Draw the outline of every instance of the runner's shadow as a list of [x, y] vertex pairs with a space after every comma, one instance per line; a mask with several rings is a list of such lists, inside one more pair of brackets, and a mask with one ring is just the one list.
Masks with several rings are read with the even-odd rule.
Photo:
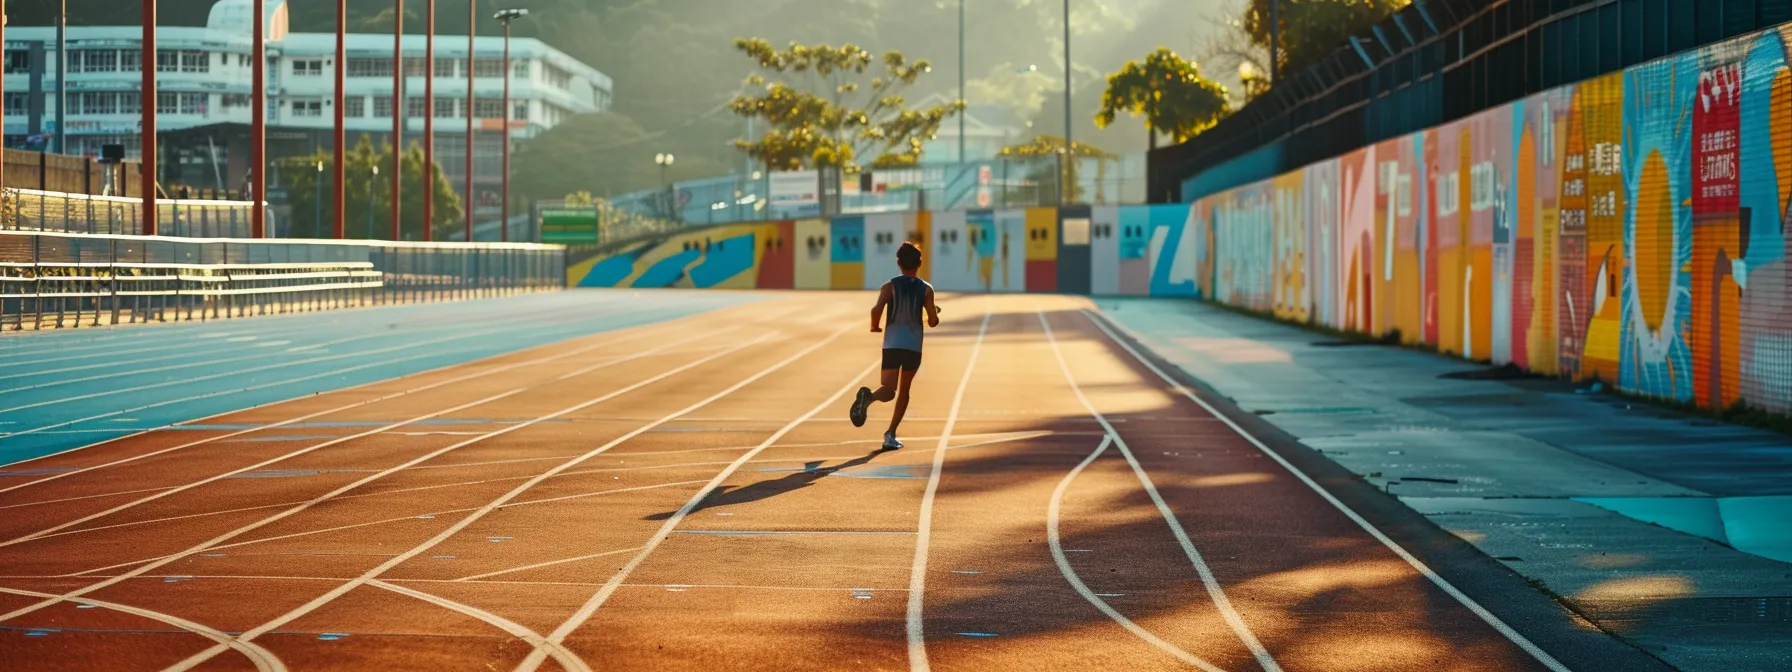
[[[834, 466], [822, 467], [819, 461], [805, 464], [803, 470], [778, 479], [762, 481], [742, 487], [730, 489], [725, 486], [712, 492], [688, 513], [694, 513], [708, 508], [750, 503], [767, 499], [806, 487], [821, 479], [842, 470], [867, 464], [890, 449], [879, 448], [863, 456]], [[644, 520], [666, 520], [675, 515], [676, 511], [652, 514]]]

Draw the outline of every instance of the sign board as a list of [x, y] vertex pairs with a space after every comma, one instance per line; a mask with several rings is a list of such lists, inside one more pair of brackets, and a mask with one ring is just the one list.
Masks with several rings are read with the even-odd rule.
[[775, 217], [799, 217], [817, 216], [820, 212], [819, 174], [815, 171], [795, 171], [793, 172], [772, 172], [767, 175], [768, 187], [768, 203]]
[[541, 211], [540, 220], [541, 242], [549, 244], [584, 245], [595, 244], [599, 242], [598, 216], [595, 208], [561, 207], [559, 208], [545, 208]]
[[1085, 218], [1065, 218], [1062, 224], [1062, 244], [1068, 246], [1085, 246], [1090, 244], [1091, 219]]

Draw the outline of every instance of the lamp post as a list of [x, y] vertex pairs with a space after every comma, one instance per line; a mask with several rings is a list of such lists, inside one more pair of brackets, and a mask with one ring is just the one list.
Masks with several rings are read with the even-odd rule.
[[[964, 103], [966, 99], [965, 26], [965, 0], [959, 0], [958, 15], [958, 31], [959, 43], [958, 56], [959, 102]], [[965, 132], [966, 134], [965, 112], [961, 109], [958, 113], [958, 156], [957, 161], [962, 164], [968, 161], [965, 151], [966, 143]]]
[[501, 213], [500, 240], [508, 243], [508, 235], [510, 162], [510, 140], [511, 136], [510, 119], [512, 112], [510, 96], [510, 85], [513, 74], [510, 53], [511, 22], [528, 14], [528, 9], [512, 8], [498, 11], [493, 17], [504, 25], [502, 112], [500, 116], [502, 122]]
[[401, 209], [403, 142], [408, 106], [405, 92], [406, 74], [403, 54], [404, 10], [404, 0], [394, 0], [393, 102], [391, 106], [392, 124], [392, 159], [390, 219], [391, 239], [396, 242], [402, 239]]
[[434, 155], [434, 108], [433, 85], [435, 66], [434, 35], [435, 29], [435, 0], [426, 0], [426, 52], [424, 72], [424, 97], [423, 144], [424, 158], [421, 177], [422, 187], [422, 241], [433, 240], [433, 208], [435, 164]]
[[139, 100], [141, 113], [140, 132], [140, 178], [143, 209], [141, 234], [147, 236], [158, 235], [157, 176], [157, 74], [159, 62], [156, 40], [157, 0], [142, 0], [141, 52], [140, 65], [142, 71]]
[[252, 79], [250, 136], [249, 140], [250, 160], [250, 197], [254, 204], [251, 211], [251, 237], [260, 238], [266, 235], [266, 214], [263, 205], [266, 189], [265, 139], [266, 135], [265, 34], [265, 15], [264, 0], [255, 0], [253, 4], [251, 57]]
[[474, 174], [474, 146], [476, 117], [475, 94], [476, 70], [476, 44], [477, 22], [476, 0], [469, 0], [468, 53], [466, 61], [467, 69], [466, 126], [465, 177], [465, 242], [474, 242], [474, 215], [477, 205]]
[[313, 238], [319, 237], [321, 230], [321, 214], [323, 210], [322, 193], [324, 162], [320, 160], [315, 163], [316, 173], [314, 181], [314, 228], [312, 234]]
[[[1064, 60], [1065, 76], [1064, 113], [1065, 125], [1064, 134], [1066, 145], [1064, 152], [1064, 161], [1075, 162], [1072, 126], [1072, 67], [1070, 42], [1071, 38], [1070, 7], [1070, 0], [1063, 0], [1064, 22]], [[1060, 185], [1061, 202], [1067, 204], [1074, 189], [1074, 185], [1067, 189]], [[1061, 181], [1068, 181], [1069, 174], [1074, 170], [1066, 170]], [[1067, 167], [1075, 164], [1066, 163]]]
[[372, 167], [372, 179], [367, 182], [366, 228], [365, 239], [369, 240], [373, 240], [373, 222], [374, 200], [373, 196], [374, 184], [378, 182], [379, 168], [376, 162]]
[[668, 171], [675, 161], [675, 156], [670, 153], [660, 153], [655, 155], [655, 162], [660, 168], [668, 218], [675, 219], [674, 212], [676, 205], [671, 184], [668, 178]]
[[346, 137], [345, 131], [346, 81], [346, 42], [347, 0], [336, 0], [336, 24], [334, 73], [333, 178], [333, 215], [332, 238], [340, 240], [346, 237], [345, 233]]

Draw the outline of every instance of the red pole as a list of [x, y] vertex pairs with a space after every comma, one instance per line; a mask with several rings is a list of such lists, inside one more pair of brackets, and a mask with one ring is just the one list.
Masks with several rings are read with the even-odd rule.
[[158, 220], [156, 184], [157, 148], [156, 144], [157, 100], [157, 77], [158, 65], [156, 38], [157, 0], [142, 0], [142, 52], [141, 61], [142, 81], [140, 89], [141, 125], [140, 137], [141, 149], [140, 176], [143, 206], [141, 235], [157, 236]]
[[501, 121], [502, 119], [502, 169], [501, 184], [502, 200], [500, 217], [501, 221], [501, 241], [508, 242], [509, 191], [510, 167], [510, 140], [511, 136], [510, 121], [511, 112], [510, 89], [512, 66], [510, 55], [510, 23], [507, 19], [504, 23], [503, 91]]
[[[5, 0], [0, 0], [0, 46], [4, 46], [4, 27], [6, 23], [5, 10]], [[3, 77], [0, 77], [0, 119], [4, 119], [4, 84]], [[4, 186], [4, 151], [0, 148], [0, 187]], [[58, 128], [56, 132], [61, 133], [64, 129]], [[0, 61], [4, 61], [1, 57]], [[64, 76], [59, 74], [59, 77]]]
[[346, 155], [345, 134], [346, 42], [347, 0], [337, 0], [336, 45], [334, 69], [335, 80], [334, 101], [334, 141], [333, 150], [334, 178], [333, 209], [335, 218], [332, 227], [334, 239], [343, 240], [345, 232], [345, 185]]
[[405, 96], [405, 69], [402, 48], [404, 25], [404, 0], [394, 0], [394, 14], [395, 18], [393, 62], [394, 72], [393, 102], [391, 112], [393, 120], [392, 140], [393, 164], [390, 171], [391, 187], [391, 223], [391, 240], [397, 241], [402, 239], [401, 220], [401, 209], [403, 136], [405, 127], [405, 113], [408, 108]]
[[476, 0], [469, 0], [469, 10], [467, 74], [467, 122], [465, 168], [465, 212], [466, 242], [473, 242], [474, 216], [476, 201], [474, 180], [475, 98], [476, 29], [477, 23]]
[[433, 118], [434, 114], [433, 85], [435, 63], [434, 40], [435, 18], [435, 0], [426, 0], [426, 61], [425, 74], [424, 164], [422, 174], [423, 197], [422, 206], [423, 226], [422, 240], [427, 241], [433, 240], [432, 225], [434, 186]]
[[264, 0], [255, 0], [253, 6], [251, 59], [252, 58], [252, 85], [251, 102], [252, 114], [250, 140], [251, 199], [254, 203], [251, 212], [251, 238], [265, 238], [265, 211], [261, 204], [265, 198], [265, 145], [266, 129], [265, 42], [264, 25], [265, 15]]

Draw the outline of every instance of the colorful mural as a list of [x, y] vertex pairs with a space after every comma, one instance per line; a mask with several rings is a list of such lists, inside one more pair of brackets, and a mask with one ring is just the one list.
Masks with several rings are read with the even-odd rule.
[[[1783, 413], [1792, 408], [1792, 274], [1788, 272], [1787, 207], [1792, 185], [1792, 73], [1787, 67], [1789, 27], [1710, 46], [1507, 104], [1434, 129], [1388, 140], [1276, 178], [1209, 196], [1191, 205], [1212, 238], [1215, 299], [1333, 327], [1434, 345], [1443, 352], [1584, 380], [1599, 379], [1631, 392], [1722, 408], [1741, 402]], [[1260, 294], [1262, 268], [1271, 268], [1271, 297]], [[1267, 189], [1273, 206], [1260, 207]]]

